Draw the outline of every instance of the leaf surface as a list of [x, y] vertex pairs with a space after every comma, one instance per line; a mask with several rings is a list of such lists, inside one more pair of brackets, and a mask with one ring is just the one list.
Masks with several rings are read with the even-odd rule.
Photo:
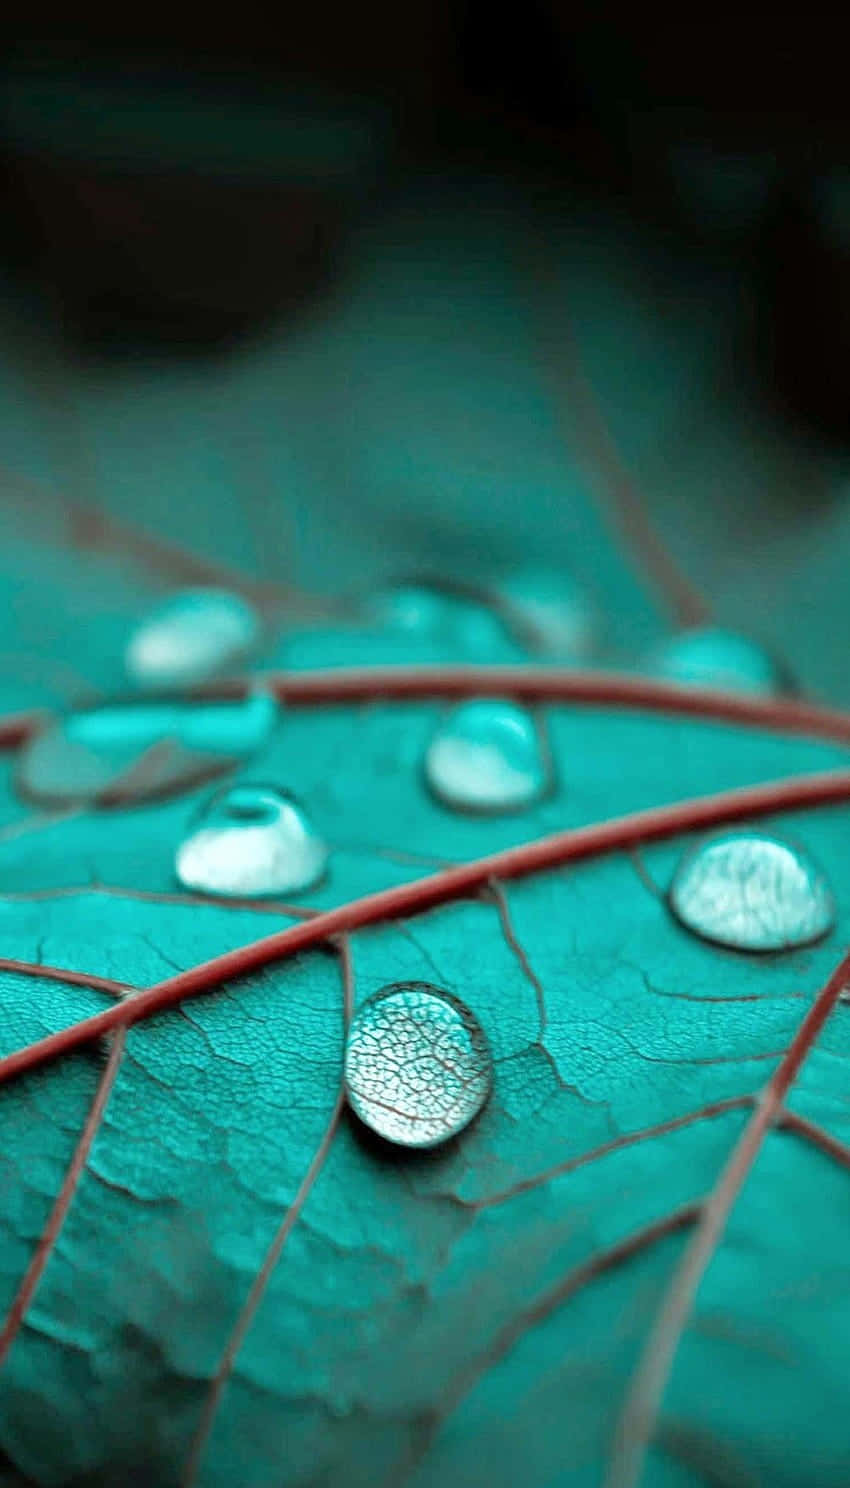
[[[12, 1481], [87, 1488], [130, 1482], [271, 1488], [599, 1485], [626, 1486], [620, 1442], [633, 1386], [657, 1355], [659, 1321], [729, 1167], [850, 941], [849, 804], [767, 812], [758, 824], [804, 846], [828, 877], [838, 922], [818, 945], [759, 957], [706, 945], [673, 920], [662, 897], [691, 838], [686, 815], [673, 835], [494, 882], [278, 959], [6, 1082], [0, 1092], [0, 1311], [5, 1318], [0, 1433]], [[339, 593], [389, 577], [383, 549], [440, 569], [450, 548], [484, 588], [516, 542], [516, 490], [529, 514], [522, 559], [540, 564], [555, 527], [610, 626], [604, 659], [632, 665], [670, 627], [644, 575], [636, 572], [585, 478], [586, 450], [563, 453], [517, 258], [527, 223], [502, 207], [463, 238], [449, 207], [430, 225], [396, 223], [334, 321], [203, 374], [128, 369], [108, 390], [84, 367], [72, 383], [83, 442], [93, 453], [101, 526], [71, 553], [69, 506], [42, 498], [2, 556], [18, 628], [3, 669], [8, 714], [118, 690], [128, 630], [174, 579], [145, 547], [108, 539], [137, 507], [161, 538], [284, 589], [298, 567], [314, 586]], [[846, 743], [669, 709], [561, 702], [534, 705], [553, 763], [553, 788], [533, 809], [492, 819], [445, 810], [424, 787], [423, 755], [449, 701], [375, 698], [284, 708], [272, 739], [231, 778], [272, 782], [296, 794], [332, 851], [326, 879], [294, 904], [197, 902], [174, 882], [174, 851], [205, 795], [37, 818], [15, 793], [13, 750], [3, 758], [0, 792], [0, 1054], [9, 1054], [152, 986], [324, 911], [554, 833], [740, 788], [850, 767]], [[648, 1486], [841, 1484], [846, 1480], [847, 1227], [850, 1211], [849, 1009], [833, 999], [731, 1199], [687, 1309], [638, 1456]], [[494, 1094], [477, 1121], [448, 1146], [416, 1156], [383, 1146], [341, 1109], [342, 1052], [347, 1009], [388, 983], [415, 980], [446, 987], [475, 1010], [494, 1054]], [[653, 470], [709, 378], [701, 356], [730, 286], [705, 283], [698, 326], [636, 317], [639, 253], [590, 216], [562, 265], [577, 311], [575, 330], [629, 463]], [[539, 662], [501, 612], [485, 610], [472, 642], [407, 634], [375, 615], [307, 618], [289, 594], [267, 618], [265, 668]], [[751, 619], [785, 570], [779, 558], [735, 609], [733, 543], [700, 559], [708, 497], [676, 528], [682, 488], [656, 502], [681, 555], [712, 579], [735, 624]], [[298, 483], [298, 563], [277, 562], [256, 517], [263, 500], [223, 500], [225, 458]], [[17, 443], [8, 445], [21, 477], [49, 481], [38, 401], [15, 383]], [[357, 528], [331, 574], [322, 546], [341, 509], [321, 502], [344, 468], [360, 502]], [[721, 473], [754, 447], [727, 402], [711, 423], [724, 512], [734, 505]], [[836, 666], [818, 655], [823, 617], [795, 643], [802, 678], [831, 687]], [[614, 371], [624, 335], [633, 366], [666, 367], [665, 381]], [[154, 496], [144, 462], [151, 440], [171, 484]], [[322, 397], [330, 410], [321, 439], [304, 413]], [[262, 454], [239, 452], [248, 427], [262, 431]], [[44, 620], [44, 586], [62, 597], [57, 620]], [[767, 617], [772, 639], [790, 635], [787, 617]], [[198, 511], [221, 510], [198, 543]], [[610, 292], [624, 259], [634, 278]]]

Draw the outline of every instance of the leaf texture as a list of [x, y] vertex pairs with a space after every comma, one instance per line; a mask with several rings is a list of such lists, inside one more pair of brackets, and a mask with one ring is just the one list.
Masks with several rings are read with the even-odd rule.
[[[13, 1077], [0, 1058], [0, 1355], [0, 1481], [86, 1488], [129, 1483], [238, 1488], [510, 1488], [722, 1485], [839, 1486], [848, 1478], [844, 1396], [850, 1287], [845, 1256], [850, 1204], [849, 1013], [831, 980], [850, 941], [850, 779], [822, 805], [765, 806], [758, 824], [806, 847], [836, 895], [837, 925], [818, 945], [760, 957], [707, 945], [674, 921], [663, 899], [677, 861], [694, 839], [688, 814], [637, 846], [629, 834], [593, 853], [416, 903], [420, 879], [550, 835], [716, 795], [721, 825], [732, 790], [850, 769], [848, 740], [686, 710], [549, 700], [533, 706], [552, 761], [553, 788], [526, 812], [489, 818], [445, 810], [424, 788], [422, 758], [449, 700], [371, 695], [283, 707], [273, 738], [231, 778], [275, 782], [298, 797], [332, 850], [327, 878], [296, 903], [217, 903], [179, 892], [173, 852], [205, 795], [38, 817], [16, 797], [11, 747], [0, 777], [0, 1055], [10, 1055], [111, 1006], [119, 1022], [141, 992], [324, 912], [409, 884], [412, 912], [361, 922], [252, 969]], [[227, 440], [261, 428], [266, 459], [306, 480], [300, 564], [315, 587], [341, 592], [364, 573], [377, 582], [381, 539], [439, 568], [456, 535], [433, 490], [449, 478], [473, 555], [476, 517], [489, 524], [477, 583], [486, 588], [511, 542], [517, 488], [533, 510], [524, 557], [540, 562], [556, 490], [565, 550], [580, 554], [611, 631], [604, 661], [631, 665], [668, 622], [583, 475], [589, 450], [562, 452], [548, 387], [518, 264], [527, 220], [480, 206], [483, 259], [445, 206], [423, 243], [422, 218], [392, 231], [333, 327], [314, 325], [292, 352], [269, 347], [204, 376], [185, 373], [186, 432], [170, 415], [174, 385], [130, 369], [107, 395], [130, 422], [111, 418], [91, 367], [72, 380], [80, 436], [102, 478], [88, 527], [69, 503], [41, 498], [2, 556], [3, 583], [20, 598], [20, 633], [3, 670], [8, 715], [117, 690], [128, 629], [187, 565], [238, 568], [270, 588], [264, 685], [326, 667], [541, 664], [498, 606], [485, 611], [472, 641], [409, 636], [374, 616], [308, 615], [282, 567], [272, 572], [250, 502], [222, 502], [220, 468], [207, 475], [222, 522], [196, 543], [205, 486], [193, 437], [224, 461]], [[446, 1147], [415, 1155], [380, 1144], [342, 1108], [342, 1047], [351, 1006], [392, 981], [430, 981], [473, 1008], [494, 1055], [494, 1093], [477, 1121]], [[639, 252], [590, 215], [563, 265], [591, 382], [607, 387], [611, 433], [629, 463], [657, 470], [665, 448], [659, 432], [705, 390], [710, 311], [730, 290], [707, 278], [697, 333], [637, 315]], [[333, 575], [323, 568], [320, 496], [343, 465], [372, 503]], [[33, 390], [17, 386], [19, 479], [50, 481]], [[147, 429], [192, 488], [184, 503], [137, 490]], [[311, 380], [324, 397], [351, 391], [329, 439], [267, 432], [297, 426]], [[717, 469], [755, 456], [728, 404], [712, 426]], [[623, 326], [633, 360], [668, 368], [664, 383], [613, 371]], [[672, 1335], [662, 1325], [700, 1244], [705, 1260]], [[805, 680], [831, 680], [833, 664], [814, 658], [821, 619], [796, 657]], [[778, 560], [731, 617], [753, 615], [784, 566]], [[137, 503], [161, 546], [124, 540]], [[395, 378], [401, 339], [417, 344], [416, 381]], [[446, 284], [462, 303], [472, 339], [440, 309]], [[678, 545], [689, 560], [707, 522], [705, 501]], [[716, 548], [706, 567], [732, 591], [733, 559]], [[474, 389], [463, 432], [453, 415], [456, 389]], [[43, 586], [63, 596], [58, 621], [44, 621]], [[387, 495], [405, 475], [405, 518]], [[625, 257], [632, 279], [611, 291]], [[661, 493], [662, 520], [681, 498]]]

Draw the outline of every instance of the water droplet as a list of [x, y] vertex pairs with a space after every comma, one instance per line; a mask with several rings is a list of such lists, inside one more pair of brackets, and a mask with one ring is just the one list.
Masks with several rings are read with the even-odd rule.
[[354, 1113], [371, 1129], [390, 1142], [413, 1148], [433, 1147], [455, 1136], [475, 1118], [489, 1096], [492, 1080], [491, 1058], [484, 1034], [474, 1014], [455, 996], [428, 983], [408, 982], [389, 985], [367, 999], [355, 1013], [346, 1040], [344, 1071], [347, 1096]]
[[241, 597], [223, 590], [200, 589], [187, 591], [174, 596], [156, 610], [136, 629], [127, 646], [125, 661], [128, 674], [134, 683], [141, 687], [154, 690], [180, 687], [207, 680], [238, 662], [252, 650], [260, 637], [260, 621], [254, 609]]
[[460, 809], [494, 813], [518, 809], [538, 799], [549, 787], [549, 772], [544, 759], [534, 718], [527, 710], [509, 701], [477, 699], [459, 705], [445, 718], [429, 745], [425, 760], [425, 777], [432, 791], [445, 804]]
[[244, 783], [219, 791], [202, 807], [176, 854], [176, 875], [185, 888], [210, 895], [243, 898], [296, 893], [315, 884], [323, 875], [329, 854], [302, 807], [288, 794], [272, 786]]
[[537, 650], [568, 660], [578, 661], [587, 658], [594, 648], [596, 640], [596, 621], [585, 596], [568, 575], [556, 571], [532, 569], [520, 571], [505, 578], [500, 585], [500, 591], [509, 603], [526, 634], [524, 638]]
[[832, 896], [821, 874], [800, 849], [779, 839], [752, 831], [712, 836], [688, 851], [676, 870], [669, 893], [670, 906], [679, 920], [689, 929], [708, 940], [732, 948], [751, 951], [774, 951], [803, 946], [820, 938], [832, 928], [835, 913]]
[[369, 608], [378, 623], [416, 639], [471, 656], [504, 653], [511, 643], [502, 618], [483, 600], [475, 596], [424, 584], [401, 584], [381, 591], [372, 598]]
[[768, 696], [791, 690], [790, 678], [781, 664], [765, 649], [747, 638], [718, 629], [706, 628], [683, 631], [669, 640], [651, 655], [647, 666], [652, 672], [674, 682]]
[[111, 703], [80, 710], [53, 720], [22, 749], [17, 760], [16, 785], [27, 798], [58, 804], [119, 804], [175, 793], [221, 773], [252, 754], [267, 740], [279, 712], [275, 699], [261, 692], [242, 699], [182, 702], [173, 699]]

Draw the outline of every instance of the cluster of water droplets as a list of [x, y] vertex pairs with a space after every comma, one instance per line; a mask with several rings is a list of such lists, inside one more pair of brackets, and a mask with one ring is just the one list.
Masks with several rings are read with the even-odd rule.
[[442, 584], [410, 581], [381, 589], [367, 602], [367, 613], [389, 630], [405, 633], [408, 637], [445, 643], [455, 658], [478, 654], [489, 660], [511, 641], [524, 652], [530, 651], [567, 664], [587, 663], [599, 643], [599, 621], [585, 593], [565, 574], [545, 569], [522, 569], [499, 577], [490, 589], [470, 584]]
[[[124, 662], [136, 696], [77, 710], [50, 722], [19, 753], [17, 779], [20, 792], [35, 800], [68, 806], [105, 807], [187, 790], [246, 763], [268, 741], [281, 713], [274, 698], [260, 690], [245, 695], [181, 697], [177, 690], [218, 678], [257, 650], [263, 627], [250, 603], [223, 590], [196, 590], [176, 595], [140, 623], [128, 641]], [[428, 983], [400, 983], [385, 987], [361, 1003], [347, 1034], [343, 1070], [349, 1106], [366, 1126], [389, 1142], [412, 1148], [432, 1147], [458, 1134], [480, 1113], [492, 1086], [492, 1059], [476, 1015], [452, 994]], [[781, 952], [809, 944], [827, 934], [835, 922], [835, 907], [827, 884], [804, 850], [766, 833], [745, 830], [712, 835], [687, 850], [674, 873], [666, 899], [678, 924], [707, 941], [740, 952]], [[406, 583], [381, 591], [368, 604], [369, 617], [387, 633], [409, 638], [452, 656], [505, 660], [505, 648], [519, 643], [547, 659], [574, 665], [587, 659], [596, 643], [595, 619], [581, 593], [557, 575], [518, 573], [488, 598], [470, 587]], [[306, 809], [282, 784], [241, 781], [220, 788], [197, 808], [175, 853], [175, 877], [192, 893], [242, 899], [297, 895], [319, 884], [328, 872], [329, 850]], [[542, 718], [505, 697], [467, 700], [444, 711], [424, 752], [423, 782], [439, 809], [493, 815], [526, 810], [557, 789]], [[682, 631], [648, 658], [649, 671], [682, 684], [725, 688], [765, 695], [787, 690], [787, 676], [766, 650], [738, 635], [708, 628]]]

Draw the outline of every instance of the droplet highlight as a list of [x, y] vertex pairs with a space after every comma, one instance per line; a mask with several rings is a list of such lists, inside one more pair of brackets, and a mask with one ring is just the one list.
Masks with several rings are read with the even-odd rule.
[[348, 1030], [344, 1061], [345, 1089], [350, 1106], [363, 1123], [387, 1141], [410, 1148], [431, 1148], [451, 1139], [469, 1125], [487, 1101], [492, 1085], [492, 1061], [485, 1035], [472, 1011], [452, 994], [428, 983], [408, 982], [389, 985], [366, 1000], [357, 1011]]
[[455, 809], [489, 813], [510, 812], [526, 806], [539, 799], [549, 787], [550, 777], [534, 717], [525, 709], [509, 701], [477, 699], [459, 705], [446, 717], [429, 744], [425, 759], [425, 775], [429, 788], [440, 801]]
[[719, 629], [702, 628], [684, 631], [673, 637], [651, 655], [648, 662], [648, 669], [657, 675], [678, 683], [766, 696], [773, 696], [793, 690], [788, 672], [766, 649], [745, 637]]
[[803, 946], [822, 938], [832, 927], [836, 918], [833, 897], [822, 875], [802, 850], [775, 837], [754, 832], [727, 833], [709, 838], [686, 853], [675, 874], [668, 894], [672, 911], [684, 926], [706, 940], [729, 948], [758, 952], [781, 951]]
[[268, 739], [278, 716], [278, 705], [272, 697], [259, 691], [241, 699], [185, 701], [161, 699], [139, 702], [122, 701], [76, 711], [52, 721], [21, 750], [17, 758], [16, 785], [21, 794], [32, 800], [64, 805], [96, 804], [100, 806], [127, 804], [188, 789], [227, 770], [252, 755]]
[[177, 688], [208, 680], [244, 659], [258, 643], [261, 631], [260, 620], [252, 606], [239, 596], [224, 590], [200, 589], [182, 592], [169, 599], [142, 622], [130, 638], [125, 655], [126, 672], [135, 685], [150, 690]]
[[177, 878], [184, 887], [203, 894], [222, 897], [247, 898], [298, 893], [316, 884], [325, 873], [329, 851], [302, 807], [290, 794], [268, 785], [242, 783], [217, 792], [200, 810], [176, 853], [175, 866]]
[[586, 661], [597, 644], [597, 620], [584, 593], [566, 573], [545, 569], [522, 569], [504, 578], [500, 585], [500, 592], [508, 606], [516, 628], [522, 631], [524, 641], [531, 649], [570, 662]]

